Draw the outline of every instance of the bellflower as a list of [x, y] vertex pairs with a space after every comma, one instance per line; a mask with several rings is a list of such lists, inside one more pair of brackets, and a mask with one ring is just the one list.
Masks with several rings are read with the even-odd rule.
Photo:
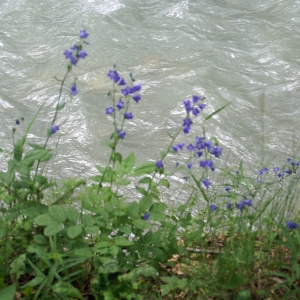
[[274, 170], [275, 173], [278, 173], [280, 169], [278, 168], [280, 167], [275, 167]]
[[126, 85], [126, 83], [124, 79], [122, 78], [118, 84], [119, 86]]
[[54, 134], [59, 130], [59, 126], [57, 125], [53, 125], [51, 128], [51, 133]]
[[120, 100], [120, 102], [119, 100], [116, 106], [120, 111], [124, 106], [124, 102]]
[[236, 207], [241, 211], [242, 213], [242, 211], [245, 207], [245, 205], [243, 201], [242, 201], [238, 203], [237, 202]]
[[193, 123], [190, 118], [185, 118], [183, 121], [183, 129], [184, 133], [188, 134], [191, 128], [191, 124]]
[[212, 212], [216, 211], [218, 208], [218, 206], [214, 204], [210, 205], [210, 208]]
[[106, 109], [106, 114], [110, 115], [111, 114], [115, 111], [114, 110], [112, 107], [110, 107]]
[[289, 220], [286, 224], [286, 226], [290, 229], [297, 229], [299, 226], [297, 223], [290, 221]]
[[139, 94], [134, 95], [132, 96], [133, 100], [137, 103], [140, 101], [141, 97]]
[[163, 168], [164, 167], [162, 161], [163, 160], [158, 160], [155, 165], [156, 165], [157, 168]]
[[78, 55], [78, 57], [82, 58], [83, 60], [87, 55], [87, 53], [83, 50], [81, 50]]
[[191, 103], [192, 105], [191, 100], [187, 99], [189, 100], [184, 100], [183, 103], [185, 107], [187, 113], [189, 113], [192, 109]]
[[244, 199], [244, 204], [248, 206], [252, 206], [252, 200], [250, 199], [246, 199], [245, 201]]
[[130, 94], [132, 94], [141, 90], [141, 84], [137, 84], [133, 86], [130, 90]]
[[78, 93], [77, 89], [76, 84], [73, 84], [71, 87], [70, 92], [72, 96], [76, 96]]
[[189, 144], [186, 148], [188, 149], [186, 150], [193, 151], [194, 151], [195, 147], [191, 144]]
[[198, 157], [201, 157], [203, 153], [202, 151], [198, 151], [197, 153]]
[[227, 203], [227, 208], [230, 209], [232, 209], [232, 203], [230, 202]]
[[133, 119], [133, 116], [131, 112], [127, 112], [124, 114], [124, 118], [128, 120], [131, 119]]
[[208, 168], [207, 167], [211, 169], [213, 172], [214, 170], [214, 168], [212, 160], [203, 160], [199, 162], [200, 167], [204, 168]]
[[193, 107], [192, 110], [193, 115], [196, 116], [200, 113], [199, 109], [195, 107]]
[[88, 37], [90, 35], [85, 31], [87, 30], [80, 30], [79, 37], [80, 35], [80, 38], [84, 39]]
[[120, 138], [123, 139], [124, 139], [124, 138], [126, 134], [127, 133], [120, 130], [117, 130], [117, 132]]
[[198, 102], [200, 98], [199, 96], [193, 95], [192, 98], [194, 104]]
[[204, 179], [202, 179], [202, 182], [204, 186], [208, 189], [211, 184], [212, 183], [208, 181], [210, 180]]
[[217, 158], [219, 158], [222, 153], [222, 148], [220, 147], [210, 147], [209, 150], [209, 152], [215, 156]]
[[176, 145], [182, 150], [185, 144], [181, 142]]
[[172, 148], [175, 152], [178, 152], [178, 145], [173, 145]]
[[15, 122], [16, 125], [20, 125], [20, 120], [16, 119]]
[[225, 189], [225, 191], [229, 192], [230, 191], [230, 187], [228, 186], [226, 186]]
[[187, 165], [188, 169], [191, 169], [193, 165], [192, 163], [188, 163]]
[[108, 77], [116, 83], [121, 79], [121, 78], [116, 70], [109, 70], [109, 71], [107, 75]]
[[200, 104], [197, 106], [201, 109], [199, 110], [204, 110], [204, 109], [206, 105], [207, 104]]
[[145, 214], [143, 215], [144, 219], [144, 220], [148, 221], [148, 220], [150, 216], [150, 214]]
[[126, 88], [122, 89], [122, 93], [125, 97], [126, 96], [130, 94], [130, 89], [131, 91], [130, 87], [127, 86]]
[[282, 173], [278, 173], [277, 177], [278, 176], [280, 179], [282, 177]]

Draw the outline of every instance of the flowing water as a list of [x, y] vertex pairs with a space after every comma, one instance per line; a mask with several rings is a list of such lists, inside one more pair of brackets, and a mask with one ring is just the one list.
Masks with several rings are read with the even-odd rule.
[[[216, 136], [224, 150], [224, 155], [234, 169], [242, 158], [245, 165], [254, 169], [262, 164], [272, 167], [278, 165], [287, 157], [297, 154], [300, 108], [299, 100], [300, 32], [300, 1], [296, 0], [251, 0], [149, 0], [145, 1], [127, 0], [47, 0], [2, 0], [0, 4], [1, 27], [0, 32], [0, 112], [2, 128], [0, 135], [0, 147], [8, 150], [11, 143], [11, 130], [15, 119], [23, 116], [28, 124], [40, 105], [46, 103], [29, 137], [31, 141], [41, 144], [50, 125], [60, 85], [53, 77], [63, 78], [67, 64], [62, 53], [78, 40], [79, 29], [87, 29], [90, 45], [85, 46], [88, 56], [74, 68], [71, 76], [76, 77], [79, 94], [70, 101], [67, 87], [63, 98], [69, 103], [57, 122], [61, 127], [58, 146], [54, 137], [51, 146], [56, 147], [55, 158], [48, 166], [55, 176], [64, 178], [72, 176], [90, 176], [96, 173], [95, 165], [106, 165], [109, 152], [103, 145], [112, 132], [111, 118], [105, 114], [105, 109], [111, 105], [107, 96], [111, 83], [106, 75], [114, 63], [126, 80], [130, 71], [142, 85], [142, 100], [131, 108], [134, 118], [126, 124], [126, 138], [121, 143], [121, 149], [125, 155], [135, 149], [138, 162], [158, 159], [161, 150], [166, 149], [168, 142], [167, 131], [173, 132], [180, 126], [185, 115], [182, 101], [195, 94], [205, 95], [207, 106], [203, 113], [194, 120], [193, 135], [202, 135], [202, 118], [232, 100], [231, 105], [210, 120], [206, 125], [207, 137]], [[177, 157], [171, 155], [169, 163], [176, 163]], [[181, 135], [178, 141], [188, 138]], [[69, 77], [68, 88], [73, 80]]]

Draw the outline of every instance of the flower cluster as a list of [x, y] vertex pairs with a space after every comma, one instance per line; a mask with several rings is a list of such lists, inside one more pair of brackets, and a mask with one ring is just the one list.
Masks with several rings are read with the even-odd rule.
[[201, 104], [197, 104], [197, 103], [200, 99], [201, 101], [207, 99], [204, 97], [202, 97], [194, 95], [192, 96], [192, 100], [188, 99], [183, 101], [183, 103], [185, 107], [187, 113], [187, 117], [183, 120], [183, 131], [186, 135], [187, 134], [190, 132], [191, 126], [193, 123], [191, 119], [190, 120], [190, 116], [191, 112], [194, 116], [196, 116], [204, 109], [206, 105], [202, 103]]
[[[141, 99], [141, 97], [139, 93], [138, 93], [141, 89], [141, 84], [136, 84], [132, 86], [128, 86], [125, 81], [114, 68], [113, 70], [109, 70], [107, 76], [116, 84], [121, 87], [121, 92], [124, 97], [130, 96], [130, 94], [132, 98], [137, 104]], [[116, 110], [121, 111], [124, 107], [125, 111], [123, 114], [124, 119], [127, 120], [133, 119], [133, 115], [132, 113], [127, 111], [128, 108], [129, 98], [124, 98], [128, 100], [127, 101], [126, 104], [125, 104], [121, 97], [120, 99], [114, 107], [110, 107], [106, 108], [106, 114], [109, 115], [113, 114]], [[118, 135], [123, 140], [126, 134], [125, 132], [121, 130], [117, 130]], [[134, 82], [134, 78], [133, 80], [131, 73], [130, 75], [132, 82]]]
[[[69, 60], [70, 60], [71, 65], [77, 66], [76, 65], [80, 58], [83, 59], [87, 56], [87, 54], [82, 48], [82, 43], [80, 43], [72, 46], [69, 50], [65, 50], [64, 53], [65, 58]], [[88, 44], [84, 39], [86, 39], [87, 38], [89, 34], [84, 30], [81, 30], [79, 34], [80, 38], [84, 40], [84, 44]]]

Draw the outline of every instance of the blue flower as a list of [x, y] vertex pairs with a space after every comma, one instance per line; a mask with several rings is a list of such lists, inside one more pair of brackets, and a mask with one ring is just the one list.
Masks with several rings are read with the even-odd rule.
[[292, 172], [290, 169], [287, 169], [283, 171], [289, 175], [293, 173]]
[[185, 144], [181, 142], [176, 145], [182, 150]]
[[77, 89], [76, 84], [73, 84], [71, 87], [70, 92], [72, 96], [76, 96], [78, 93]]
[[88, 37], [90, 35], [85, 31], [87, 30], [80, 30], [79, 37], [80, 35], [80, 38], [84, 39]]
[[194, 104], [198, 102], [200, 98], [199, 96], [193, 95], [192, 98]]
[[188, 169], [191, 169], [193, 165], [192, 163], [188, 163], [187, 165]]
[[178, 152], [178, 145], [173, 145], [172, 148], [175, 152]]
[[230, 209], [232, 209], [232, 203], [230, 202], [227, 203], [227, 208]]
[[134, 95], [132, 96], [133, 100], [137, 103], [140, 101], [141, 97], [139, 94]]
[[137, 84], [133, 86], [130, 90], [130, 94], [132, 94], [141, 90], [141, 84]]
[[66, 59], [70, 59], [73, 55], [73, 52], [68, 50], [65, 50], [64, 54]]
[[81, 50], [78, 55], [78, 57], [82, 58], [83, 60], [87, 55], [87, 53], [83, 50]]
[[240, 202], [236, 204], [237, 209], [239, 209], [242, 213], [242, 211], [245, 207], [245, 205], [243, 201]]
[[220, 147], [210, 147], [209, 150], [209, 152], [215, 156], [217, 158], [219, 158], [222, 153], [222, 148]]
[[119, 86], [126, 85], [126, 83], [124, 79], [122, 78], [118, 84]]
[[258, 178], [257, 181], [259, 183], [262, 181], [261, 178]]
[[216, 211], [218, 208], [218, 206], [214, 204], [210, 205], [210, 208], [212, 212]]
[[299, 226], [297, 223], [290, 221], [289, 220], [286, 224], [286, 226], [290, 229], [297, 229]]
[[163, 168], [164, 167], [162, 161], [163, 160], [158, 160], [155, 165], [156, 165], [157, 168]]
[[191, 100], [187, 99], [189, 100], [184, 100], [183, 103], [185, 107], [187, 113], [189, 113], [192, 109], [191, 103], [192, 105]]
[[262, 173], [263, 171], [264, 173], [268, 174], [269, 169], [265, 167], [262, 169]]
[[228, 186], [226, 186], [225, 189], [225, 191], [229, 192], [230, 191], [230, 187]]
[[127, 112], [124, 114], [124, 118], [130, 120], [128, 119], [133, 119], [133, 116], [131, 112]]
[[116, 83], [121, 79], [121, 78], [116, 70], [109, 70], [109, 71], [107, 75], [108, 77]]
[[245, 201], [244, 199], [244, 204], [248, 206], [252, 206], [252, 200], [250, 199], [246, 199]]
[[186, 148], [188, 149], [186, 150], [193, 151], [194, 151], [195, 147], [191, 144], [189, 144]]
[[204, 186], [208, 189], [211, 184], [212, 183], [208, 181], [210, 180], [204, 179], [202, 179], [202, 182]]
[[191, 124], [194, 123], [190, 120], [192, 119], [186, 118], [183, 120], [183, 129], [184, 133], [188, 134], [191, 128]]
[[278, 168], [280, 167], [275, 167], [274, 170], [275, 173], [278, 173], [280, 169]]
[[77, 59], [73, 56], [71, 56], [70, 59], [71, 65], [72, 63], [75, 67], [77, 63]]
[[116, 106], [119, 110], [123, 108], [124, 106], [124, 102], [120, 100], [120, 102], [119, 100]]
[[121, 90], [123, 95], [126, 96], [130, 94], [130, 89], [131, 91], [130, 87], [126, 86], [125, 88]]
[[[78, 47], [75, 43], [70, 49], [73, 51], [77, 51], [78, 49]], [[67, 51], [67, 50], [66, 49], [66, 51]]]
[[196, 116], [200, 113], [199, 109], [195, 107], [193, 107], [192, 110], [193, 115]]
[[144, 214], [143, 216], [145, 221], [146, 220], [147, 221], [149, 219], [150, 215], [151, 214]]
[[20, 124], [20, 120], [16, 119], [15, 122], [16, 125], [19, 125]]
[[106, 109], [106, 114], [110, 115], [111, 114], [115, 111], [114, 110], [112, 107], [110, 107]]
[[213, 172], [214, 170], [213, 162], [210, 160], [203, 160], [199, 162], [200, 167], [204, 168], [208, 168], [207, 167], [211, 169]]
[[198, 107], [202, 110], [205, 108], [206, 104], [199, 104]]
[[278, 173], [277, 177], [278, 176], [280, 179], [282, 177], [282, 173]]
[[263, 171], [262, 170], [258, 170], [258, 175], [262, 175], [263, 173]]
[[120, 130], [117, 130], [117, 132], [120, 138], [123, 139], [124, 139], [124, 138], [126, 134], [126, 133]]
[[54, 134], [59, 130], [59, 126], [57, 125], [53, 125], [51, 128], [51, 133]]
[[201, 157], [203, 153], [202, 151], [198, 151], [197, 153], [198, 157]]
[[287, 158], [286, 160], [287, 162], [291, 162], [293, 160], [291, 158]]

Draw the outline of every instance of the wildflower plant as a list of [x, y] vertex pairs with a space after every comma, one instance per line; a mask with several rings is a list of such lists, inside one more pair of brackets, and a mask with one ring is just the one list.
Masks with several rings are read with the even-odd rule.
[[[84, 294], [96, 299], [159, 299], [166, 295], [174, 299], [179, 297], [189, 299], [212, 298], [251, 299], [251, 295], [260, 299], [299, 296], [299, 273], [298, 256], [300, 241], [298, 216], [278, 211], [280, 205], [292, 211], [291, 201], [298, 195], [293, 190], [300, 162], [295, 158], [288, 158], [283, 166], [263, 166], [251, 176], [241, 161], [236, 171], [221, 167], [221, 159], [224, 151], [216, 137], [209, 137], [204, 125], [216, 114], [222, 111], [228, 104], [211, 113], [207, 112], [205, 97], [194, 95], [182, 101], [182, 118], [177, 128], [168, 133], [169, 141], [164, 152], [157, 153], [146, 162], [137, 165], [134, 152], [124, 157], [117, 146], [131, 135], [130, 121], [136, 117], [132, 112], [132, 107], [145, 100], [142, 94], [142, 84], [134, 79], [133, 75], [123, 76], [115, 65], [106, 73], [113, 86], [108, 94], [107, 107], [101, 112], [113, 126], [113, 131], [105, 145], [111, 150], [106, 165], [96, 165], [97, 173], [88, 180], [72, 178], [59, 182], [53, 181], [43, 173], [45, 165], [53, 156], [47, 141], [58, 136], [63, 127], [59, 122], [58, 116], [65, 105], [64, 94], [74, 97], [81, 93], [75, 79], [69, 79], [72, 69], [88, 56], [85, 50], [89, 34], [82, 29], [79, 33], [79, 41], [63, 53], [67, 63], [67, 70], [60, 84], [56, 105], [44, 143], [40, 145], [29, 142], [28, 134], [42, 107], [37, 112], [34, 118], [26, 127], [22, 138], [16, 139], [15, 135], [21, 124], [25, 124], [24, 117], [13, 120], [13, 149], [7, 164], [7, 171], [0, 171], [0, 299], [14, 299], [16, 292], [25, 299], [84, 299]], [[184, 201], [169, 208], [165, 202], [167, 191], [173, 187], [170, 179], [173, 175], [183, 179], [183, 188], [188, 195]], [[201, 122], [203, 131], [194, 135], [194, 126]], [[286, 279], [275, 287], [272, 278]], [[176, 158], [176, 166], [172, 168], [169, 157]], [[262, 282], [266, 282], [265, 288], [258, 289]]]

